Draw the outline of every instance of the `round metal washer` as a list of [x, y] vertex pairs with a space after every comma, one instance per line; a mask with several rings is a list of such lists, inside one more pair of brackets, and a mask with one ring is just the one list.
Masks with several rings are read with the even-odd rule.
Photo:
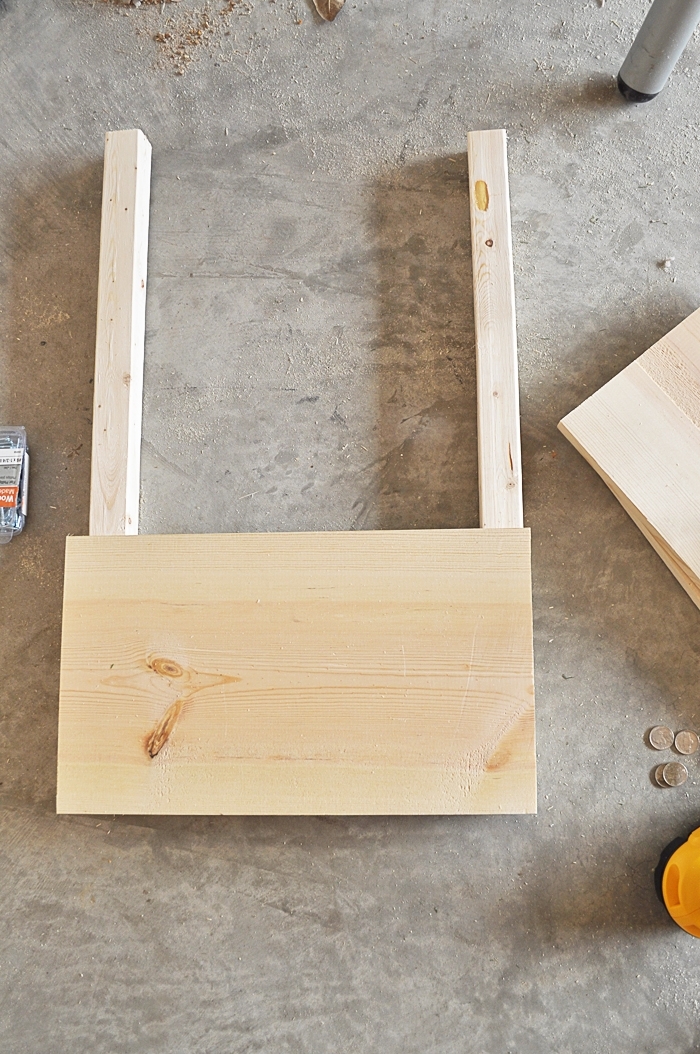
[[663, 778], [668, 785], [673, 787], [681, 785], [687, 780], [688, 772], [685, 766], [679, 762], [670, 762], [663, 766]]
[[660, 725], [651, 729], [648, 736], [650, 745], [657, 750], [669, 749], [674, 744], [674, 735], [671, 729], [666, 726]]
[[675, 746], [679, 753], [686, 755], [691, 755], [695, 753], [700, 745], [700, 739], [695, 731], [689, 730], [682, 730], [677, 733], [675, 737]]
[[664, 763], [656, 767], [654, 771], [654, 777], [657, 784], [661, 787], [666, 788], [669, 786], [664, 779], [663, 775]]

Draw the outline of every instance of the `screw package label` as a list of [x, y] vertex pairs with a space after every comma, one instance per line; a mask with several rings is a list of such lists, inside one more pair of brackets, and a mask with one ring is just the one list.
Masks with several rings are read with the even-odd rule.
[[23, 450], [0, 450], [0, 508], [15, 508], [18, 503], [20, 478], [23, 459]]

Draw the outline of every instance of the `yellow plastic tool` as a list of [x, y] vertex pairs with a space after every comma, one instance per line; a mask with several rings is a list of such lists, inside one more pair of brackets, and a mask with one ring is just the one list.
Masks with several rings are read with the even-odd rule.
[[664, 868], [661, 883], [662, 899], [673, 920], [684, 930], [695, 937], [700, 937], [700, 828], [698, 828], [671, 854]]

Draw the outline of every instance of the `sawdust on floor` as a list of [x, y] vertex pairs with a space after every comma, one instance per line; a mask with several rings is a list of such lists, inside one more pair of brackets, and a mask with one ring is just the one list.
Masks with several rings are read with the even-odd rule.
[[[159, 59], [157, 65], [161, 68], [169, 68], [177, 75], [182, 76], [195, 59], [197, 50], [203, 47], [210, 50], [222, 46], [225, 37], [230, 37], [231, 15], [249, 15], [253, 8], [248, 0], [227, 0], [216, 2], [206, 0], [202, 5], [189, 9], [181, 9], [174, 13], [169, 12], [165, 22], [158, 22], [163, 26], [153, 33], [153, 25], [144, 27], [144, 31], [153, 39], [158, 47]], [[122, 8], [125, 13], [131, 13], [140, 8], [158, 8], [162, 17], [167, 6], [171, 10], [180, 0], [102, 0], [106, 3]], [[141, 11], [142, 16], [156, 13]]]
[[153, 38], [158, 45], [162, 62], [172, 66], [176, 75], [183, 75], [194, 59], [195, 50], [203, 46], [207, 47], [220, 46], [223, 37], [230, 36], [230, 16], [235, 13], [241, 15], [250, 13], [253, 7], [245, 0], [227, 0], [223, 6], [208, 3], [201, 7], [187, 11], [183, 11], [168, 19], [166, 28], [154, 34]]

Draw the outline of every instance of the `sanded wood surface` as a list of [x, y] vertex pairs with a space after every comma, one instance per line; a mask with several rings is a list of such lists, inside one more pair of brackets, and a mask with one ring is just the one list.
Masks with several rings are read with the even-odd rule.
[[67, 538], [58, 753], [58, 811], [96, 813], [363, 814], [531, 812], [536, 810], [533, 673], [529, 530], [450, 530], [430, 531]]
[[468, 150], [472, 256], [476, 342], [478, 457], [479, 465], [480, 521], [482, 527], [523, 527], [522, 478], [516, 325], [507, 159], [505, 130], [469, 132]]
[[107, 132], [105, 142], [96, 338], [89, 531], [91, 535], [137, 534], [138, 530], [147, 258], [150, 190], [151, 145], [140, 130]]
[[597, 470], [696, 604], [700, 605], [700, 313], [699, 309], [562, 420], [559, 429]]

